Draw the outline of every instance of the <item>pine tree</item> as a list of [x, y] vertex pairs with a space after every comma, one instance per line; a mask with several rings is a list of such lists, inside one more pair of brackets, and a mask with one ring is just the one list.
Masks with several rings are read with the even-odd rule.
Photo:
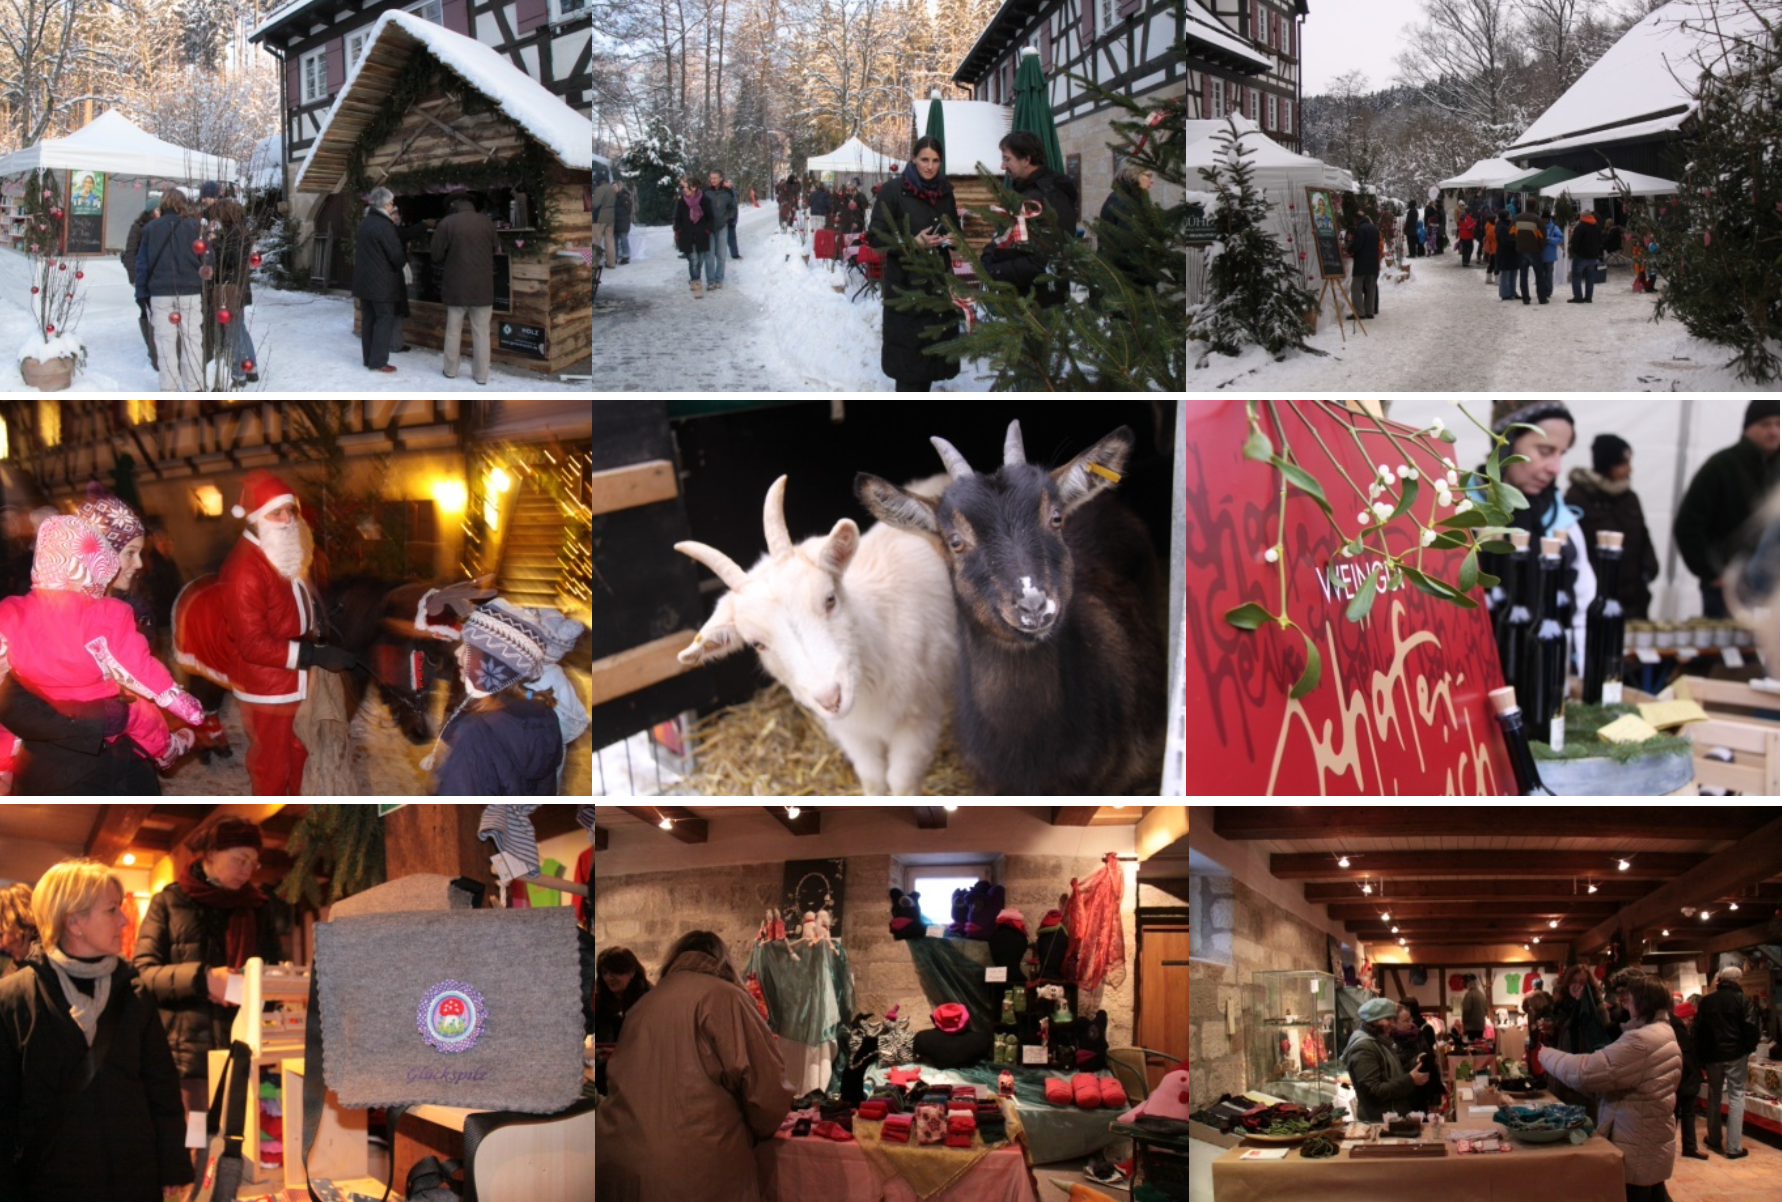
[[1655, 245], [1663, 280], [1654, 318], [1674, 314], [1694, 336], [1733, 351], [1732, 365], [1741, 379], [1764, 385], [1782, 377], [1782, 234], [1782, 91], [1782, 21], [1737, 40], [1726, 33], [1729, 66], [1717, 74], [1703, 74], [1696, 93], [1698, 134], [1689, 148], [1690, 162], [1678, 184], [1678, 195], [1656, 201], [1651, 235], [1636, 227], [1634, 235]]
[[647, 124], [644, 137], [637, 141], [618, 162], [618, 170], [623, 177], [637, 183], [637, 209], [633, 219], [638, 225], [666, 224], [672, 220], [680, 180], [690, 172], [689, 150], [685, 138], [660, 117], [652, 117]]
[[1305, 314], [1317, 305], [1317, 296], [1302, 285], [1300, 272], [1289, 264], [1273, 233], [1269, 202], [1254, 182], [1254, 172], [1247, 159], [1253, 154], [1238, 141], [1235, 122], [1228, 122], [1229, 129], [1219, 132], [1221, 169], [1200, 172], [1217, 191], [1218, 201], [1213, 217], [1219, 232], [1208, 266], [1206, 301], [1192, 309], [1189, 336], [1204, 343], [1198, 366], [1203, 366], [1212, 353], [1236, 355], [1247, 345], [1261, 345], [1278, 361], [1291, 349], [1307, 350]]

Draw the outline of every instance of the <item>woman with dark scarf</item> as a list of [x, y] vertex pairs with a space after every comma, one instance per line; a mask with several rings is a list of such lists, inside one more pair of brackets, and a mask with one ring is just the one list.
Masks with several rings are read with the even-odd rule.
[[193, 855], [175, 881], [153, 897], [140, 928], [132, 958], [143, 988], [157, 1005], [180, 1076], [188, 1110], [203, 1111], [208, 1108], [207, 1076], [209, 1050], [229, 1048], [234, 1005], [225, 1001], [228, 978], [255, 956], [272, 965], [284, 960], [273, 905], [251, 878], [259, 866], [263, 842], [257, 825], [228, 817], [198, 827], [184, 845]]
[[[932, 255], [941, 272], [950, 271], [949, 245], [961, 224], [951, 184], [942, 173], [942, 147], [937, 139], [925, 136], [917, 140], [901, 175], [880, 188], [867, 231], [867, 241], [886, 258], [880, 293], [884, 302], [881, 368], [900, 392], [927, 392], [934, 382], [954, 378], [959, 370], [957, 361], [922, 353], [926, 347], [957, 337], [958, 315], [895, 309], [891, 301], [910, 292], [942, 295], [934, 285], [917, 283], [898, 234], [909, 235], [918, 249], [912, 253]], [[940, 325], [940, 334], [925, 338], [923, 330]]]
[[[1544, 536], [1562, 536], [1562, 588], [1569, 592], [1573, 606], [1573, 653], [1580, 672], [1587, 610], [1598, 589], [1579, 519], [1580, 513], [1560, 498], [1561, 459], [1575, 441], [1575, 423], [1569, 408], [1561, 401], [1498, 401], [1494, 402], [1492, 430], [1501, 436], [1514, 424], [1538, 427], [1540, 433], [1521, 429], [1511, 438], [1504, 457], [1517, 454], [1528, 457], [1528, 462], [1510, 464], [1502, 469], [1503, 481], [1523, 492], [1530, 506], [1513, 512], [1509, 525], [1529, 533], [1532, 547]], [[1506, 556], [1481, 555], [1481, 569], [1502, 578], [1506, 575]], [[1482, 478], [1484, 465], [1476, 469]]]

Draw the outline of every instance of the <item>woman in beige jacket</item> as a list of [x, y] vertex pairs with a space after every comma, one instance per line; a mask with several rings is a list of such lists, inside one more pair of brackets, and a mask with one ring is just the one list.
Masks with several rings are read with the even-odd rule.
[[607, 1071], [610, 1096], [597, 1110], [596, 1129], [602, 1152], [596, 1171], [596, 1202], [761, 1202], [753, 1145], [776, 1134], [794, 1099], [774, 1037], [739, 980], [720, 937], [697, 930], [682, 937], [668, 953], [657, 985], [630, 1010]]
[[1667, 1020], [1671, 998], [1667, 987], [1652, 977], [1641, 977], [1626, 985], [1623, 1000], [1633, 1014], [1619, 1039], [1596, 1052], [1575, 1055], [1548, 1047], [1539, 1050], [1540, 1066], [1552, 1077], [1575, 1089], [1601, 1096], [1600, 1130], [1622, 1150], [1627, 1202], [1669, 1202], [1664, 1183], [1671, 1177], [1677, 1153], [1674, 1107], [1682, 1070], [1682, 1054]]

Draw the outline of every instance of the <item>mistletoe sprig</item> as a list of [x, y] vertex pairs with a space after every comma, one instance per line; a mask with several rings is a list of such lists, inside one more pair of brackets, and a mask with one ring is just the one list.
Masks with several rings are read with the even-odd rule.
[[[1372, 551], [1382, 561], [1378, 570], [1370, 571], [1344, 612], [1350, 622], [1367, 618], [1381, 589], [1393, 590], [1406, 582], [1436, 598], [1466, 609], [1479, 606], [1470, 594], [1476, 587], [1493, 588], [1500, 579], [1480, 569], [1479, 553], [1505, 553], [1513, 549], [1505, 539], [1514, 511], [1529, 508], [1525, 495], [1502, 479], [1503, 468], [1528, 458], [1504, 453], [1518, 432], [1540, 428], [1518, 423], [1497, 435], [1461, 407], [1461, 411], [1493, 440], [1483, 472], [1458, 469], [1452, 458], [1440, 456], [1444, 472], [1425, 477], [1399, 435], [1372, 414], [1363, 415], [1394, 450], [1397, 465], [1382, 461], [1363, 484], [1333, 454], [1315, 425], [1301, 418], [1327, 463], [1362, 503], [1353, 533], [1340, 522], [1323, 483], [1292, 448], [1275, 401], [1264, 402], [1281, 445], [1278, 451], [1264, 428], [1257, 401], [1246, 402], [1249, 431], [1241, 452], [1245, 459], [1270, 465], [1280, 474], [1276, 539], [1264, 552], [1264, 560], [1278, 567], [1278, 611], [1251, 601], [1227, 611], [1226, 622], [1252, 632], [1268, 624], [1298, 632], [1304, 644], [1307, 665], [1289, 693], [1295, 701], [1313, 691], [1322, 679], [1322, 658], [1311, 635], [1286, 613], [1286, 503], [1289, 487], [1313, 499], [1341, 543], [1340, 555], [1350, 558]], [[1426, 552], [1463, 549], [1467, 550], [1456, 579], [1451, 582], [1425, 565]], [[1410, 517], [1419, 531], [1415, 546], [1394, 550], [1387, 540], [1388, 528], [1400, 517]], [[1365, 460], [1372, 459], [1353, 414], [1334, 402], [1312, 402], [1343, 418], [1344, 426]], [[1433, 437], [1452, 445], [1456, 437], [1439, 418], [1409, 437]]]

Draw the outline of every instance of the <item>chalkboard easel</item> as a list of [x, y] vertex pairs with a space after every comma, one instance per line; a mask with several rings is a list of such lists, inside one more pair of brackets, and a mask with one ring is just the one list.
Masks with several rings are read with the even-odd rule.
[[1328, 189], [1307, 186], [1306, 192], [1313, 239], [1317, 252], [1322, 285], [1314, 312], [1321, 314], [1327, 294], [1333, 298], [1332, 303], [1339, 320], [1339, 330], [1346, 344], [1346, 333], [1343, 329], [1343, 306], [1347, 305], [1351, 319], [1365, 337], [1367, 330], [1359, 324], [1359, 315], [1344, 287], [1345, 273], [1336, 215], [1339, 210]]

